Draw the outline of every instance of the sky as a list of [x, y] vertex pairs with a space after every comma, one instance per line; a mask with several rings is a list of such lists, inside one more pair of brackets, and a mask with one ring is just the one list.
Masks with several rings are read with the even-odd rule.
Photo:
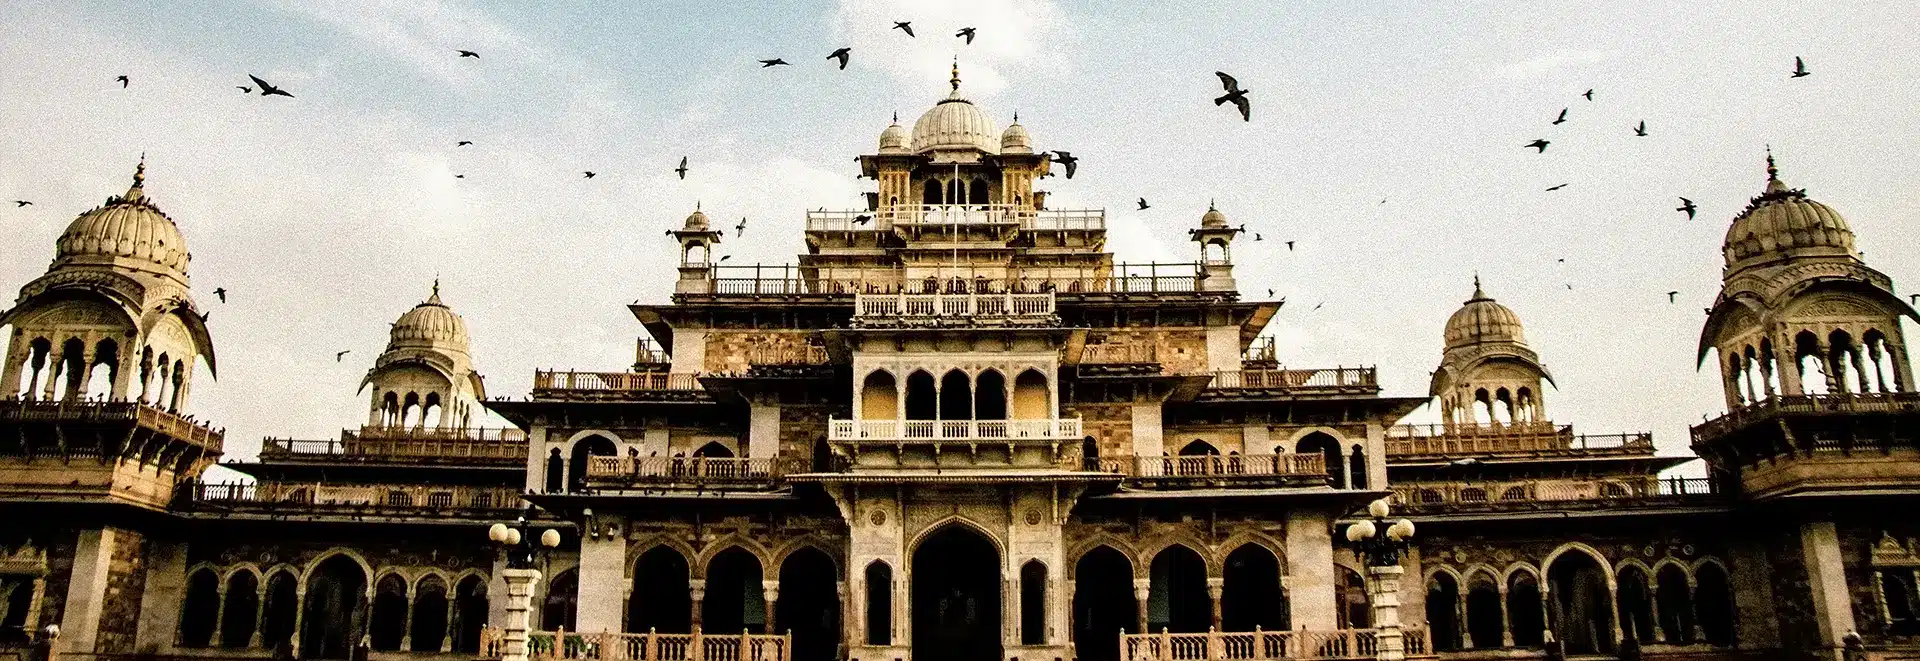
[[[1269, 327], [1286, 366], [1378, 365], [1387, 395], [1422, 396], [1440, 355], [1443, 322], [1471, 294], [1473, 275], [1525, 320], [1528, 340], [1556, 376], [1546, 413], [1587, 433], [1651, 431], [1662, 454], [1686, 454], [1688, 425], [1725, 410], [1715, 373], [1695, 368], [1697, 335], [1720, 282], [1720, 243], [1729, 220], [1764, 186], [1764, 149], [1771, 144], [1784, 180], [1846, 216], [1869, 263], [1902, 284], [1920, 279], [1913, 220], [1920, 211], [1919, 5], [1909, 2], [1466, 2], [955, 0], [492, 2], [453, 0], [13, 0], [0, 9], [0, 200], [31, 199], [33, 207], [0, 206], [0, 287], [19, 287], [45, 271], [57, 236], [74, 217], [127, 187], [134, 162], [147, 155], [147, 194], [180, 224], [193, 254], [191, 276], [218, 349], [221, 378], [197, 377], [191, 410], [226, 427], [229, 458], [252, 458], [262, 437], [328, 438], [365, 420], [366, 398], [354, 392], [397, 318], [440, 281], [444, 300], [466, 318], [490, 395], [524, 396], [536, 368], [623, 370], [642, 331], [624, 305], [669, 300], [677, 247], [663, 235], [698, 204], [718, 220], [749, 218], [748, 232], [719, 246], [732, 264], [788, 264], [802, 250], [803, 210], [860, 206], [855, 154], [869, 153], [895, 111], [906, 126], [946, 93], [948, 68], [957, 56], [965, 94], [1003, 126], [1017, 110], [1037, 149], [1069, 150], [1081, 158], [1076, 179], [1045, 179], [1050, 208], [1105, 208], [1118, 260], [1193, 260], [1199, 251], [1185, 237], [1210, 202], [1263, 239], [1235, 244], [1236, 274], [1247, 299], [1289, 301]], [[1214, 104], [1220, 70], [1236, 75], [1254, 102], [1251, 123]], [[294, 99], [242, 94], [250, 73], [293, 92]], [[854, 49], [845, 72], [823, 59], [843, 45]], [[1681, 195], [1697, 201], [1697, 219], [1674, 211]], [[966, 25], [978, 29], [971, 46], [951, 35]], [[1789, 80], [1796, 55], [1814, 75]], [[794, 65], [763, 70], [755, 60], [778, 57]], [[692, 162], [683, 182], [671, 170], [683, 155]], [[1539, 137], [1553, 142], [1544, 154], [1521, 146]], [[1437, 421], [1431, 406], [1407, 421]], [[890, 29], [911, 20], [918, 37]]]

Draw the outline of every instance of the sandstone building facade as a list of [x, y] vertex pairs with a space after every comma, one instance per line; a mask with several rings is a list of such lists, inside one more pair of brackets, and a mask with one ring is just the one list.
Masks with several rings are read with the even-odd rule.
[[[858, 167], [875, 184], [864, 209], [805, 213], [805, 251], [793, 266], [722, 266], [711, 255], [727, 236], [698, 210], [672, 234], [683, 252], [672, 301], [631, 306], [644, 335], [626, 372], [538, 371], [528, 398], [489, 398], [463, 321], [438, 290], [399, 317], [362, 385], [369, 418], [333, 440], [265, 439], [248, 484], [208, 484], [199, 476], [223, 455], [224, 433], [190, 416], [194, 365], [214, 374], [214, 346], [189, 284], [186, 239], [144, 192], [144, 177], [67, 228], [51, 265], [0, 318], [11, 329], [0, 386], [0, 504], [16, 515], [0, 559], [0, 635], [15, 645], [52, 623], [67, 654], [344, 658], [363, 643], [379, 658], [487, 655], [486, 628], [504, 622], [503, 554], [482, 531], [524, 515], [563, 534], [535, 590], [533, 628], [541, 650], [566, 657], [704, 659], [699, 637], [739, 639], [735, 660], [757, 635], [785, 634], [780, 660], [1371, 658], [1378, 591], [1340, 533], [1366, 503], [1387, 496], [1419, 529], [1399, 598], [1411, 653], [1446, 658], [1541, 658], [1550, 639], [1573, 655], [1703, 659], [1839, 657], [1850, 632], [1877, 658], [1920, 651], [1920, 528], [1897, 515], [1920, 494], [1915, 395], [1899, 319], [1916, 315], [1862, 259], [1841, 216], [1776, 177], [1728, 229], [1723, 289], [1704, 326], [1699, 353], [1722, 373], [1728, 412], [1691, 430], [1708, 478], [1662, 477], [1685, 457], [1656, 455], [1649, 433], [1583, 435], [1549, 417], [1550, 374], [1517, 315], [1479, 285], [1442, 328], [1443, 350], [1426, 397], [1384, 395], [1372, 367], [1289, 369], [1263, 331], [1281, 304], [1240, 297], [1231, 250], [1241, 231], [1217, 208], [1197, 218], [1190, 264], [1120, 264], [1107, 251], [1104, 212], [1050, 208], [1039, 184], [1058, 169], [1018, 122], [1001, 129], [961, 94], [957, 71], [952, 92], [908, 127], [889, 125]], [[1443, 423], [1403, 426], [1402, 417], [1431, 402]], [[514, 426], [481, 429], [486, 408]]]

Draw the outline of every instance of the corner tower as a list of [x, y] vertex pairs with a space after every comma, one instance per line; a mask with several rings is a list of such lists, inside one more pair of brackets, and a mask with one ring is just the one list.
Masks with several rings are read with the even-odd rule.
[[485, 393], [482, 377], [473, 369], [468, 331], [463, 319], [442, 302], [437, 280], [428, 299], [401, 315], [391, 328], [389, 343], [363, 381], [361, 388], [373, 387], [368, 427], [457, 429], [469, 427]]
[[1543, 381], [1552, 385], [1552, 377], [1535, 352], [1528, 346], [1520, 318], [1513, 311], [1485, 294], [1476, 275], [1473, 294], [1448, 320], [1445, 327], [1445, 347], [1441, 363], [1431, 378], [1430, 395], [1440, 399], [1443, 419], [1448, 427], [1465, 425], [1543, 422], [1549, 420], [1541, 393]]

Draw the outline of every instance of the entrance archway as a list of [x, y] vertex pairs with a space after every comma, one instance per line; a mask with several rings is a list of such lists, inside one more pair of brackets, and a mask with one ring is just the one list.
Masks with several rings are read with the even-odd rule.
[[763, 571], [759, 561], [753, 554], [739, 547], [733, 547], [721, 552], [710, 561], [706, 575], [706, 589], [702, 609], [702, 628], [717, 633], [747, 631], [764, 634], [766, 612], [762, 582]]
[[1206, 570], [1204, 561], [1195, 551], [1185, 546], [1175, 544], [1164, 549], [1154, 556], [1150, 566], [1149, 615], [1149, 630], [1156, 632], [1164, 629], [1176, 633], [1195, 633], [1207, 631], [1211, 626], [1211, 601], [1206, 588]]
[[964, 525], [952, 524], [925, 538], [914, 551], [910, 570], [913, 622], [912, 646], [915, 661], [973, 661], [1001, 658], [1001, 564], [997, 548], [982, 534]]
[[574, 444], [571, 454], [569, 482], [570, 490], [579, 491], [585, 488], [587, 479], [589, 456], [612, 456], [618, 453], [614, 441], [603, 436], [595, 435], [579, 440]]
[[775, 609], [776, 628], [792, 634], [793, 656], [794, 661], [830, 661], [837, 658], [840, 607], [836, 584], [838, 572], [832, 560], [823, 551], [809, 547], [794, 551], [781, 563], [779, 599]]
[[627, 628], [628, 633], [645, 633], [652, 630], [662, 633], [686, 633], [690, 631], [691, 619], [690, 579], [689, 566], [684, 556], [667, 546], [656, 546], [642, 555], [637, 562], [633, 574], [634, 585], [629, 605]]
[[543, 630], [553, 630], [561, 628], [571, 631], [578, 630], [576, 625], [578, 596], [578, 570], [568, 569], [557, 575], [550, 583], [543, 603], [539, 625]]
[[1250, 543], [1241, 546], [1228, 555], [1223, 573], [1222, 606], [1222, 625], [1224, 631], [1251, 631], [1257, 628], [1266, 631], [1280, 631], [1289, 629], [1287, 607], [1280, 585], [1281, 574], [1277, 556], [1266, 547]]
[[1117, 632], [1140, 633], [1137, 621], [1137, 605], [1132, 588], [1133, 568], [1126, 556], [1110, 546], [1098, 546], [1081, 557], [1075, 568], [1073, 616], [1074, 641], [1078, 657], [1083, 661], [1116, 661], [1119, 656]]
[[308, 587], [303, 605], [300, 653], [303, 658], [346, 659], [364, 631], [367, 577], [361, 566], [345, 555], [334, 555], [317, 566], [308, 579]]
[[1568, 654], [1611, 654], [1615, 646], [1612, 617], [1613, 601], [1605, 575], [1595, 557], [1583, 552], [1567, 552], [1556, 559], [1548, 570], [1551, 619], [1556, 639], [1562, 641]]

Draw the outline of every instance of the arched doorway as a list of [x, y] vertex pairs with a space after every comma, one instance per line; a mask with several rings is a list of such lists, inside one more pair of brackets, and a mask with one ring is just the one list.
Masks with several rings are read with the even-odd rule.
[[195, 648], [208, 647], [213, 643], [212, 637], [216, 627], [219, 604], [219, 577], [210, 569], [202, 569], [193, 573], [188, 580], [185, 602], [182, 606], [180, 624], [180, 640], [183, 647]]
[[1131, 562], [1118, 550], [1102, 545], [1094, 548], [1079, 559], [1075, 569], [1073, 613], [1074, 643], [1079, 658], [1083, 661], [1117, 661], [1119, 654], [1117, 632], [1139, 633], [1137, 605], [1132, 588], [1133, 571]]
[[974, 418], [978, 420], [1001, 420], [1007, 418], [1009, 392], [1005, 378], [998, 370], [989, 369], [978, 374], [974, 408]]
[[1498, 588], [1487, 574], [1478, 574], [1475, 579], [1470, 577], [1465, 606], [1467, 631], [1469, 635], [1468, 646], [1477, 649], [1493, 649], [1503, 647], [1504, 627], [1502, 613], [1502, 604]]
[[1048, 571], [1044, 563], [1036, 559], [1027, 561], [1021, 568], [1019, 585], [1020, 597], [1020, 617], [1019, 638], [1022, 645], [1043, 645], [1047, 643], [1047, 627], [1046, 623]]
[[578, 570], [569, 569], [560, 573], [550, 582], [542, 605], [539, 627], [545, 630], [554, 630], [562, 628], [571, 631], [577, 630]]
[[663, 633], [686, 633], [690, 631], [691, 621], [690, 577], [688, 561], [680, 553], [666, 546], [656, 546], [643, 554], [637, 561], [633, 574], [634, 587], [630, 598], [626, 630], [631, 633], [645, 633], [651, 630]]
[[1659, 612], [1659, 624], [1667, 642], [1678, 644], [1691, 643], [1694, 623], [1691, 589], [1683, 569], [1676, 565], [1668, 564], [1657, 572], [1657, 582], [1656, 600]]
[[866, 644], [874, 646], [892, 645], [893, 636], [893, 571], [885, 561], [875, 560], [868, 565], [864, 573], [866, 589]]
[[1148, 618], [1149, 631], [1156, 632], [1165, 630], [1177, 633], [1206, 632], [1211, 626], [1211, 600], [1206, 589], [1206, 564], [1195, 551], [1183, 545], [1175, 544], [1160, 551], [1151, 561]]
[[707, 569], [705, 597], [702, 606], [702, 630], [717, 633], [747, 631], [764, 634], [766, 612], [762, 582], [763, 571], [759, 561], [753, 554], [739, 547], [733, 547], [721, 552], [710, 561]]
[[1695, 605], [1705, 642], [1718, 646], [1732, 646], [1735, 642], [1733, 595], [1728, 575], [1718, 563], [1708, 562], [1698, 567], [1695, 572]]
[[915, 661], [973, 661], [1001, 658], [1001, 565], [997, 548], [982, 534], [967, 526], [952, 524], [924, 538], [913, 552], [910, 570], [913, 622], [912, 648]]
[[1534, 575], [1526, 572], [1515, 572], [1509, 576], [1506, 605], [1509, 621], [1509, 629], [1516, 647], [1539, 647], [1543, 645], [1546, 626], [1544, 606], [1538, 582]]
[[389, 573], [376, 580], [369, 630], [369, 643], [372, 649], [378, 651], [399, 651], [406, 633], [409, 603], [406, 582], [399, 574]]
[[838, 658], [840, 604], [836, 586], [838, 571], [826, 552], [808, 546], [793, 552], [781, 563], [779, 599], [775, 610], [777, 630], [791, 633], [794, 661], [831, 661]]
[[1439, 653], [1460, 650], [1458, 610], [1460, 605], [1458, 583], [1447, 572], [1437, 572], [1428, 582], [1425, 603], [1425, 616], [1433, 649]]
[[545, 470], [545, 490], [549, 493], [558, 493], [562, 491], [564, 482], [565, 461], [558, 448], [552, 448], [546, 461]]
[[318, 565], [309, 576], [301, 620], [302, 626], [300, 651], [302, 658], [346, 659], [365, 630], [367, 576], [358, 563], [345, 555], [333, 555]]
[[250, 570], [234, 572], [228, 581], [222, 619], [220, 646], [228, 648], [247, 648], [251, 642], [258, 619], [259, 595], [259, 585], [256, 577]]
[[1326, 469], [1332, 486], [1337, 489], [1346, 487], [1345, 474], [1340, 442], [1330, 435], [1322, 432], [1314, 432], [1303, 438], [1299, 443], [1296, 451], [1303, 454], [1310, 453], [1318, 453], [1324, 456]]
[[1279, 631], [1289, 629], [1287, 606], [1280, 587], [1281, 574], [1277, 556], [1264, 546], [1250, 543], [1241, 546], [1228, 555], [1223, 572], [1223, 585], [1221, 597], [1222, 623], [1224, 631], [1251, 631], [1257, 628], [1264, 631]]
[[577, 491], [583, 490], [586, 486], [589, 456], [614, 456], [617, 452], [617, 447], [613, 441], [603, 436], [594, 435], [579, 440], [574, 444], [571, 454], [569, 482], [570, 490]]
[[297, 579], [290, 571], [279, 571], [268, 579], [261, 625], [263, 649], [272, 651], [292, 643], [298, 604]]
[[1613, 604], [1605, 574], [1595, 558], [1587, 553], [1575, 551], [1562, 554], [1547, 569], [1554, 636], [1562, 642], [1567, 654], [1612, 654], [1615, 644], [1612, 618]]
[[734, 452], [724, 444], [716, 441], [709, 442], [695, 450], [692, 456], [696, 457], [711, 458], [731, 458], [735, 457]]
[[446, 582], [438, 576], [428, 575], [416, 583], [410, 628], [410, 650], [417, 652], [439, 652], [445, 640], [449, 622], [449, 597]]
[[906, 378], [906, 399], [904, 407], [906, 420], [932, 420], [936, 418], [938, 407], [933, 376], [925, 371], [915, 371]]
[[1628, 565], [1619, 571], [1616, 580], [1618, 595], [1618, 610], [1620, 615], [1623, 640], [1634, 640], [1642, 644], [1650, 644], [1656, 641], [1652, 605], [1647, 574], [1640, 567]]
[[866, 375], [862, 389], [861, 400], [861, 419], [878, 420], [895, 419], [900, 415], [899, 404], [899, 395], [894, 376], [889, 371], [877, 370]]
[[453, 651], [472, 655], [480, 651], [482, 629], [488, 624], [489, 605], [485, 581], [478, 576], [470, 575], [457, 583], [453, 608], [453, 621], [449, 623], [450, 646]]
[[1335, 565], [1336, 578], [1337, 624], [1339, 629], [1371, 628], [1371, 604], [1364, 580], [1356, 570], [1342, 565]]
[[965, 420], [971, 418], [973, 399], [970, 380], [966, 374], [958, 370], [949, 370], [941, 379], [939, 398], [939, 418], [943, 420]]

